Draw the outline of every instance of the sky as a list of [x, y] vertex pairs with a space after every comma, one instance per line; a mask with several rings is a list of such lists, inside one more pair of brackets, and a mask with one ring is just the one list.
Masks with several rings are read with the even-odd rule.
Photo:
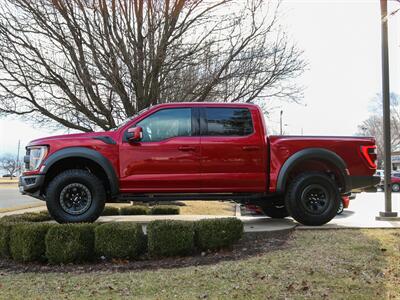
[[[284, 134], [327, 135], [354, 135], [357, 131], [357, 127], [370, 113], [371, 101], [381, 90], [380, 8], [378, 0], [365, 1], [317, 0], [312, 1], [292, 0], [283, 0], [281, 7], [281, 24], [290, 37], [304, 53], [304, 57], [308, 63], [307, 71], [296, 81], [305, 88], [301, 104], [282, 102], [279, 108], [272, 112], [267, 123], [276, 131], [279, 127], [279, 111], [283, 109]], [[15, 119], [3, 118], [0, 122], [0, 154], [17, 152], [18, 140], [21, 140], [22, 149], [32, 139], [60, 133], [66, 133], [67, 129], [56, 131], [45, 128], [33, 128], [32, 124]], [[400, 13], [389, 18], [390, 61], [391, 91], [400, 94]], [[400, 3], [389, 0], [389, 12], [400, 7]]]

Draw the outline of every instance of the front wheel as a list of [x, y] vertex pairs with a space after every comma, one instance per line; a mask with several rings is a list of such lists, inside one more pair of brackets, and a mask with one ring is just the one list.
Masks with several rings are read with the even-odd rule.
[[75, 169], [71, 169], [63, 172], [55, 177], [49, 184], [46, 195], [46, 203], [48, 210], [51, 215], [57, 222], [62, 223], [93, 222], [98, 218], [104, 209], [106, 194], [103, 184], [95, 175], [85, 170]]
[[399, 192], [400, 190], [400, 184], [396, 183], [392, 184], [392, 191], [395, 192]]
[[318, 226], [327, 223], [335, 217], [339, 207], [341, 199], [338, 187], [334, 180], [322, 173], [314, 172], [308, 172], [299, 175], [291, 182], [285, 196], [285, 205], [290, 215], [297, 221], [305, 225]]

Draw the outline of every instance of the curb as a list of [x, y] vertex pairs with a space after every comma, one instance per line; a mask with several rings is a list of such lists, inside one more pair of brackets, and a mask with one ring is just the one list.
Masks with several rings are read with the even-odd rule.
[[239, 217], [242, 216], [241, 213], [241, 206], [240, 204], [236, 204], [235, 207], [235, 217]]

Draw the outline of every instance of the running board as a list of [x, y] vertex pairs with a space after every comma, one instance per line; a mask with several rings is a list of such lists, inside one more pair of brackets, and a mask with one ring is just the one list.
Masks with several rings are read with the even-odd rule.
[[254, 200], [264, 198], [268, 195], [262, 193], [252, 194], [245, 193], [241, 194], [229, 194], [225, 193], [221, 194], [190, 194], [121, 194], [115, 199], [113, 199], [113, 202], [120, 202], [139, 201], [143, 202], [174, 201], [186, 201], [199, 200], [210, 201], [231, 200], [239, 202], [243, 201]]

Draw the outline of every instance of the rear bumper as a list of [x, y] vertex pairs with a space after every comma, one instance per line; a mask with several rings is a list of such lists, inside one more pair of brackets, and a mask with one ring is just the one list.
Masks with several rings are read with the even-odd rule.
[[349, 176], [351, 186], [351, 190], [358, 190], [371, 192], [376, 191], [376, 186], [380, 183], [380, 179], [381, 180], [379, 176]]
[[21, 176], [19, 179], [19, 190], [21, 194], [28, 195], [43, 200], [43, 198], [40, 193], [41, 188], [44, 183], [45, 179], [44, 175], [37, 174], [39, 175], [35, 175]]

